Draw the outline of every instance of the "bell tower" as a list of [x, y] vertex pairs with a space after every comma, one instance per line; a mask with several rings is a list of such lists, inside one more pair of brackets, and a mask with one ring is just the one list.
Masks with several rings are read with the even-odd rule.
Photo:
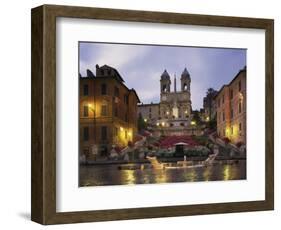
[[170, 92], [170, 88], [171, 82], [170, 77], [167, 71], [165, 70], [167, 69], [165, 69], [161, 76], [160, 83], [160, 89], [161, 95], [164, 93], [168, 93]]
[[190, 86], [191, 80], [190, 75], [186, 68], [185, 68], [181, 75], [181, 91], [184, 92], [190, 92]]

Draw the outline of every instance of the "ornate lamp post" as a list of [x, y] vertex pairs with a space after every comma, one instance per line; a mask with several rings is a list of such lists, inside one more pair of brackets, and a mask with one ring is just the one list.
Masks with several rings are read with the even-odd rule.
[[93, 115], [93, 127], [94, 133], [93, 131], [94, 137], [94, 143], [92, 147], [92, 153], [94, 156], [94, 157], [96, 161], [96, 157], [98, 150], [96, 140], [97, 142], [96, 137], [96, 112], [95, 108], [93, 108], [92, 104], [88, 104], [88, 108], [92, 111]]
[[191, 121], [192, 131], [192, 135], [194, 135], [194, 128], [196, 125], [196, 121], [192, 120], [194, 121]]

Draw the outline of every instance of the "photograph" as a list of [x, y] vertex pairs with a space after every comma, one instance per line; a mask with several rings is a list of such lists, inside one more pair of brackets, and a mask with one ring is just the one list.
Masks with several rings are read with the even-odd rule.
[[31, 9], [31, 112], [31, 212], [30, 217], [32, 221], [45, 225], [129, 220], [174, 217], [215, 214], [234, 213], [275, 210], [274, 194], [274, 35], [276, 20], [239, 12], [230, 15], [228, 11], [217, 13], [199, 12], [195, 15], [188, 7], [185, 12], [182, 7], [171, 11], [136, 9], [84, 6], [44, 4]]
[[80, 41], [78, 45], [79, 59], [78, 67], [79, 85], [79, 186], [95, 186], [141, 184], [153, 184], [183, 182], [246, 180], [246, 49], [156, 45], [105, 43]]

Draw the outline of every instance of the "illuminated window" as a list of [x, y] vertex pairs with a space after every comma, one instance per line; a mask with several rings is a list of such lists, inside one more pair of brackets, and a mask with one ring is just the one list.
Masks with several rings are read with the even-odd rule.
[[84, 105], [83, 110], [83, 115], [84, 117], [88, 117], [89, 113], [88, 115], [88, 105]]
[[128, 134], [126, 130], [125, 131], [125, 139], [127, 139]]
[[231, 135], [233, 135], [234, 131], [234, 129], [232, 125], [231, 127]]

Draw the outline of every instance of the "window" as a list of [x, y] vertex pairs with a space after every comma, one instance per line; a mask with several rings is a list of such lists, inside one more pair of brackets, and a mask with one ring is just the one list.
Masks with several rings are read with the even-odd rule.
[[119, 88], [118, 87], [114, 87], [114, 96], [119, 97]]
[[127, 135], [128, 135], [127, 131], [125, 129], [125, 139], [127, 139]]
[[224, 111], [222, 115], [223, 119], [221, 120], [225, 121], [225, 113]]
[[117, 117], [118, 115], [118, 107], [115, 107], [114, 112], [114, 116]]
[[231, 110], [231, 118], [235, 117], [234, 116], [234, 112], [232, 108]]
[[220, 97], [218, 100], [218, 107], [220, 107]]
[[88, 84], [84, 84], [83, 87], [83, 94], [84, 96], [88, 96], [89, 93], [88, 90], [89, 92], [88, 88]]
[[241, 81], [239, 81], [238, 85], [238, 89], [240, 93], [241, 91]]
[[127, 106], [129, 102], [128, 98], [128, 95], [124, 95], [124, 102]]
[[88, 141], [89, 139], [89, 128], [88, 127], [84, 127], [83, 130], [83, 139], [84, 141]]
[[102, 68], [100, 71], [101, 75], [104, 75], [104, 70]]
[[239, 131], [242, 131], [242, 125], [243, 124], [239, 123]]
[[233, 99], [233, 90], [231, 88], [230, 93], [230, 99]]
[[151, 106], [149, 109], [149, 112], [151, 112]]
[[103, 140], [107, 140], [107, 126], [102, 126], [101, 129], [101, 139]]
[[243, 112], [242, 111], [242, 103], [243, 102], [239, 101], [239, 113]]
[[102, 105], [101, 108], [101, 116], [107, 116], [107, 105]]
[[152, 117], [151, 112], [149, 115], [150, 120]]
[[167, 88], [166, 85], [163, 85], [162, 90], [163, 92], [167, 92]]
[[102, 95], [106, 95], [107, 93], [107, 86], [104, 82], [102, 85], [101, 83], [101, 93]]
[[232, 125], [231, 127], [231, 135], [233, 135], [234, 131], [234, 129]]
[[84, 117], [88, 117], [89, 113], [88, 115], [89, 112], [88, 107], [88, 105], [84, 105], [83, 110], [83, 115]]
[[222, 104], [224, 104], [224, 95], [223, 93], [222, 100]]

